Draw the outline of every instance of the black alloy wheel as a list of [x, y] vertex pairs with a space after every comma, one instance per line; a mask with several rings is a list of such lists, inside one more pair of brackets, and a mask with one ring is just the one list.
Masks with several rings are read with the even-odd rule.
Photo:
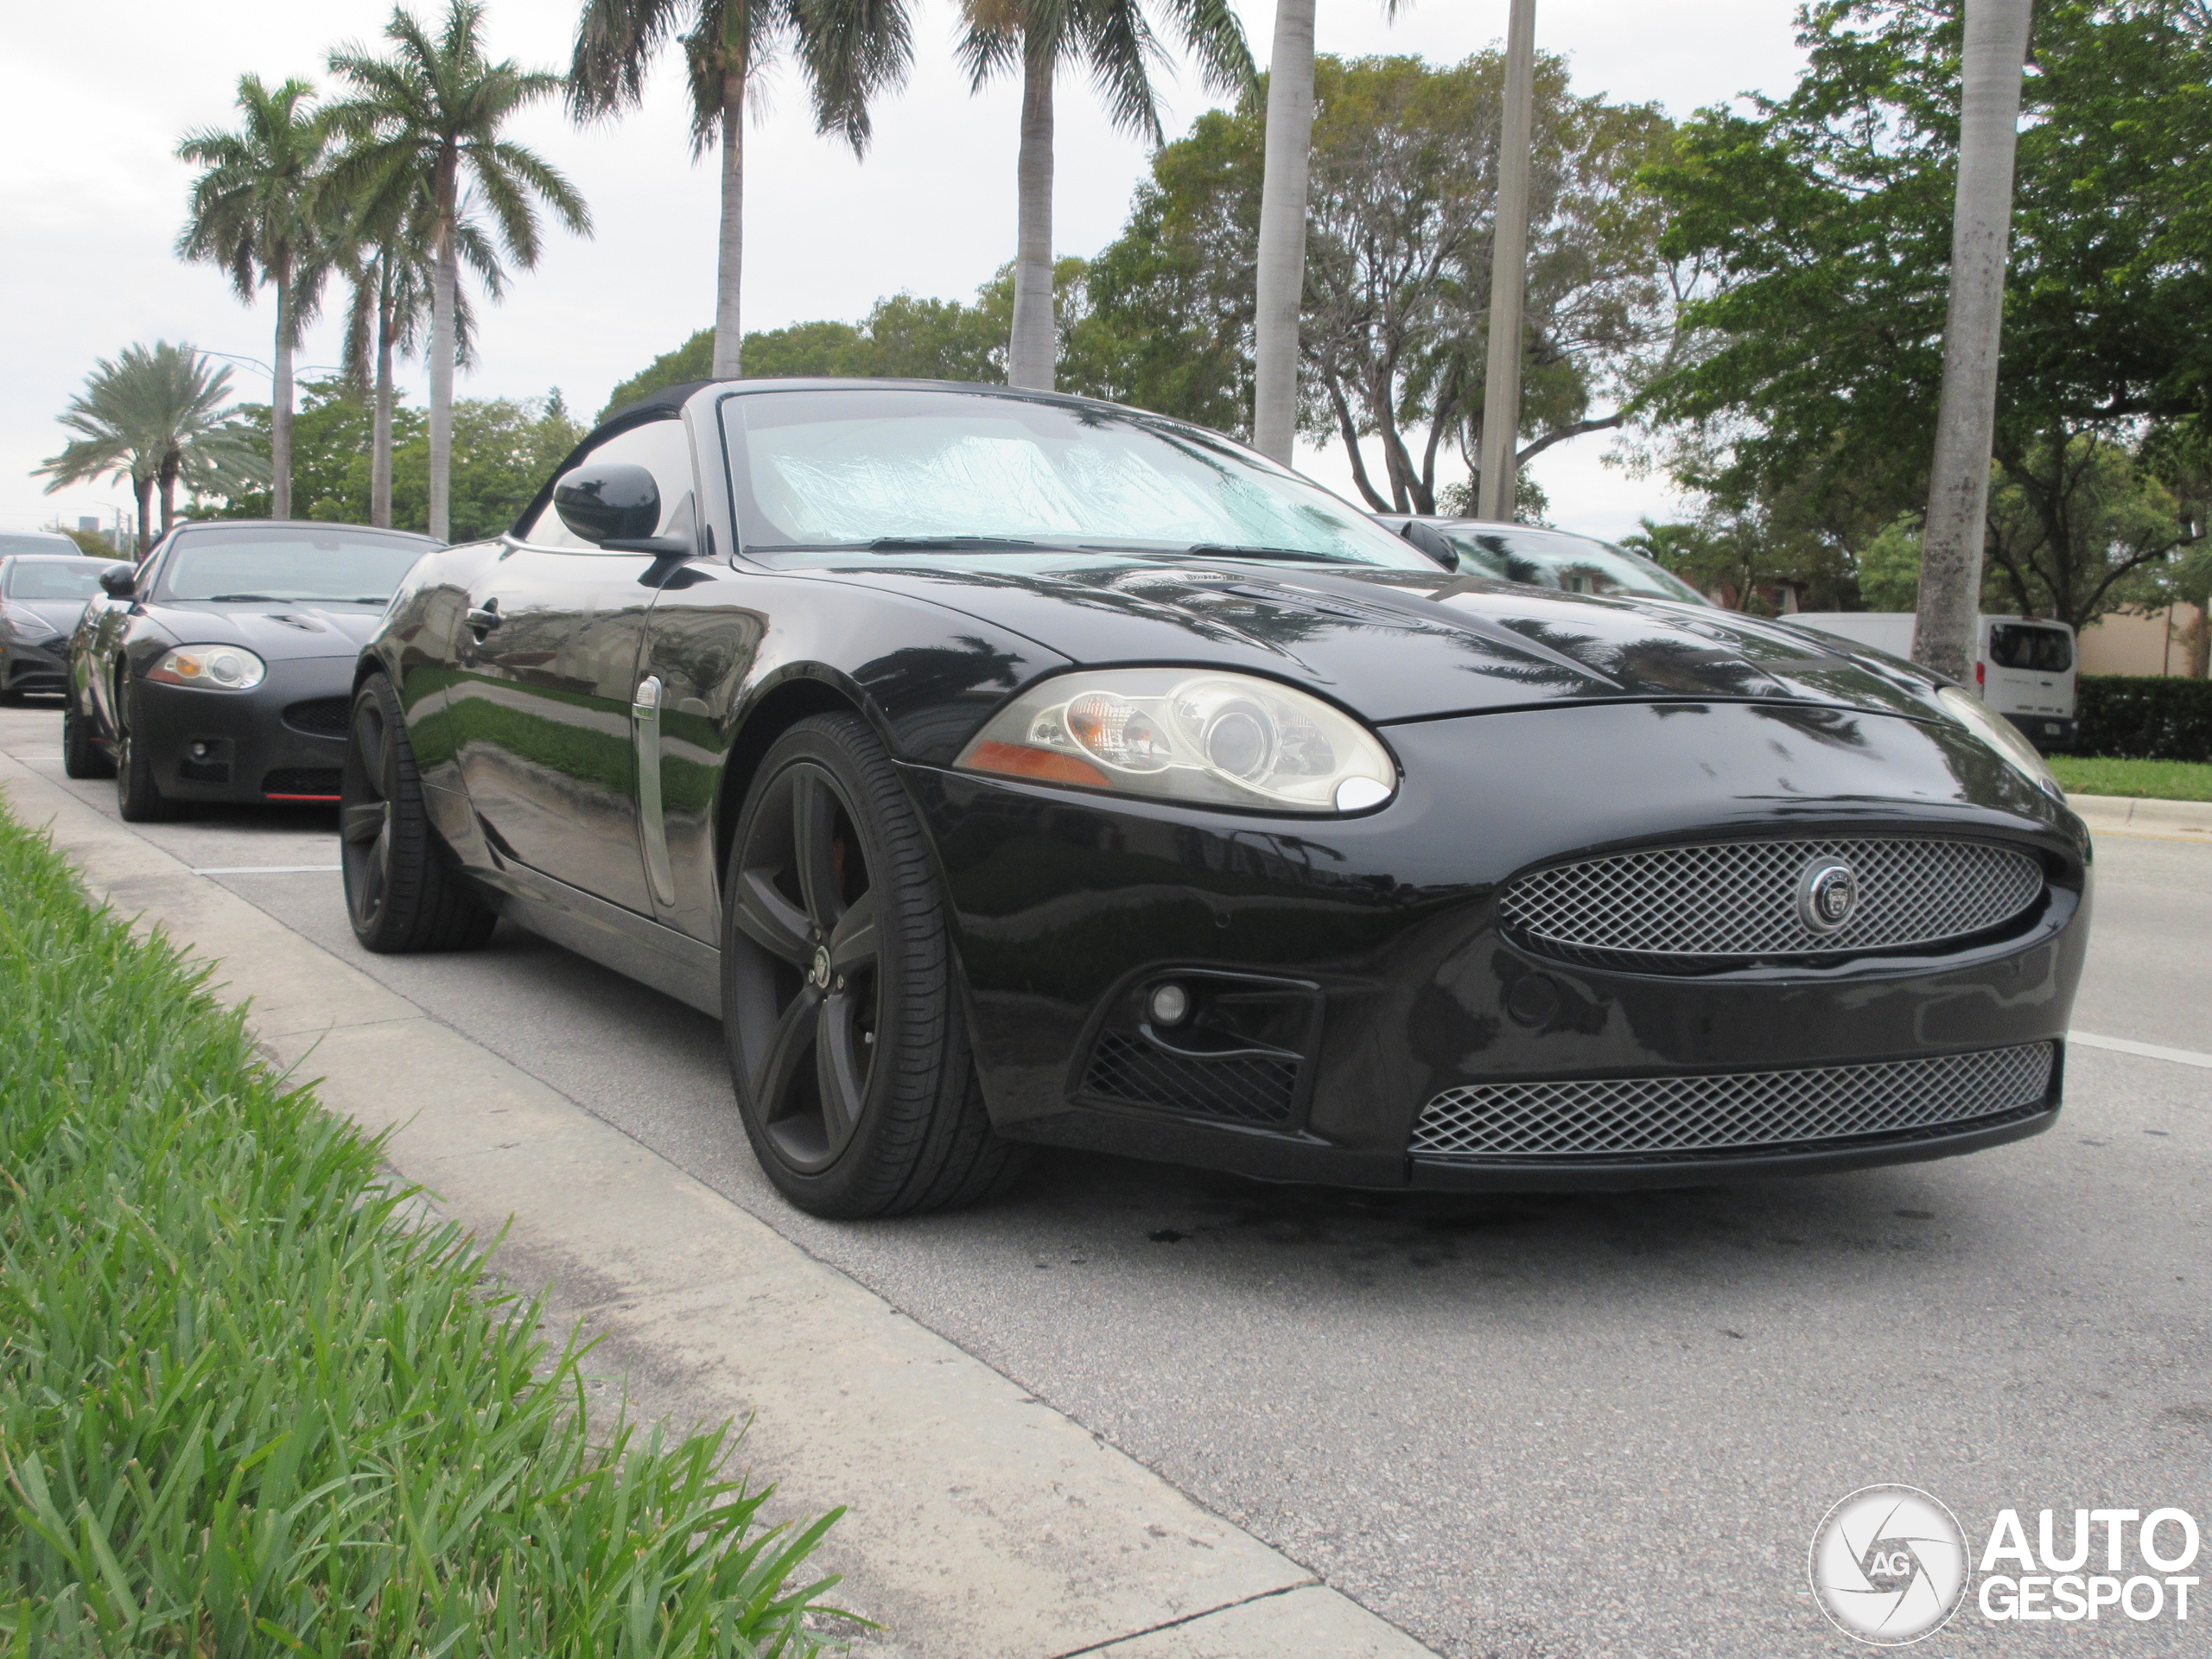
[[442, 860], [423, 802], [422, 786], [398, 700], [386, 676], [376, 673], [363, 684], [353, 699], [340, 789], [341, 873], [349, 919], [359, 942], [374, 952], [394, 954], [475, 949], [487, 941], [497, 924], [496, 913], [478, 901]]
[[1024, 1151], [992, 1134], [969, 1055], [944, 905], [919, 825], [888, 753], [856, 715], [820, 715], [798, 722], [767, 753], [744, 802], [725, 874], [723, 960], [725, 1030], [741, 1116], [757, 1156], [772, 1181], [798, 1207], [822, 1217], [849, 1218], [957, 1207], [990, 1195], [1018, 1175]]
[[118, 814], [124, 821], [133, 823], [165, 822], [181, 816], [181, 804], [162, 794], [153, 775], [151, 755], [147, 747], [133, 738], [135, 707], [126, 700], [124, 689], [119, 687], [116, 701], [119, 727], [114, 746], [114, 766]]
[[90, 724], [79, 709], [76, 694], [73, 690], [67, 694], [62, 721], [63, 762], [66, 777], [80, 781], [111, 778], [115, 772], [113, 760], [94, 740]]

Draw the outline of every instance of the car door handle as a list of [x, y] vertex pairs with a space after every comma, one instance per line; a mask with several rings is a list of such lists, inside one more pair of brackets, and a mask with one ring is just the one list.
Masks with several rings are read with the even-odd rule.
[[501, 624], [502, 620], [496, 598], [488, 600], [482, 607], [471, 608], [466, 614], [467, 625], [480, 636]]

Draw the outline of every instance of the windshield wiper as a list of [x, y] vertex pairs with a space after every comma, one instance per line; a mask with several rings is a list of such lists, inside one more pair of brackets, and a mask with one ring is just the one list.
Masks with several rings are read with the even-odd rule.
[[945, 536], [895, 536], [875, 538], [863, 544], [868, 551], [920, 550], [958, 550], [1001, 548], [1037, 550], [1047, 545], [1029, 539], [979, 535], [952, 535]]
[[1166, 556], [1195, 556], [1342, 563], [1357, 563], [1361, 561], [1312, 550], [1221, 543], [1198, 543], [1188, 547], [1179, 555], [1170, 554]]
[[232, 593], [207, 596], [202, 602], [283, 602], [278, 596], [257, 593]]

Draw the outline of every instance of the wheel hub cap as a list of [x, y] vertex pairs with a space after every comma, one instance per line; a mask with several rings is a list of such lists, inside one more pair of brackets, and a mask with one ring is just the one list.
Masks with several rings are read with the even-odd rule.
[[818, 988], [828, 988], [832, 975], [830, 957], [826, 947], [818, 947], [815, 955], [810, 979]]

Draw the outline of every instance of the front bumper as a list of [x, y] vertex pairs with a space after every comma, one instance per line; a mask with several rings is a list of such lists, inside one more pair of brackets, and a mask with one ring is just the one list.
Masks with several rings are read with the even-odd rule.
[[145, 747], [161, 793], [174, 799], [226, 802], [336, 800], [355, 658], [347, 656], [273, 662], [263, 683], [247, 693], [198, 689], [142, 679], [133, 686], [134, 742]]
[[[1007, 1135], [1295, 1180], [1476, 1189], [1648, 1185], [1937, 1157], [2037, 1132], [2058, 1109], [2063, 1038], [2087, 939], [2088, 841], [2076, 819], [1955, 731], [1904, 719], [1738, 704], [1605, 704], [1417, 722], [1385, 728], [1405, 772], [1401, 795], [1374, 815], [1344, 820], [1249, 819], [911, 767], [907, 776], [939, 850], [969, 988], [976, 1056], [995, 1123]], [[1499, 928], [1494, 897], [1516, 871], [1569, 856], [1732, 836], [1877, 834], [1956, 834], [2030, 852], [2044, 868], [2044, 897], [2020, 925], [1961, 950], [1681, 975], [1619, 971], [1531, 953]], [[1573, 1080], [1730, 1085], [1756, 1075], [1962, 1056], [2049, 1045], [2045, 1086], [1959, 1119], [1885, 1122], [1872, 1134], [1809, 1132], [1712, 1147], [1617, 1146], [1588, 1154], [1440, 1155], [1418, 1147], [1423, 1111], [1454, 1089]], [[1222, 1003], [1241, 1038], [1185, 1060], [1144, 1023], [1145, 988], [1169, 976]]]
[[2046, 753], [2071, 752], [2076, 745], [2077, 722], [2075, 717], [2059, 717], [2024, 714], [2006, 714], [2005, 717], [2024, 734], [2038, 751]]
[[64, 636], [41, 645], [29, 645], [12, 640], [0, 642], [0, 692], [10, 695], [27, 693], [61, 694], [68, 684], [67, 640]]

